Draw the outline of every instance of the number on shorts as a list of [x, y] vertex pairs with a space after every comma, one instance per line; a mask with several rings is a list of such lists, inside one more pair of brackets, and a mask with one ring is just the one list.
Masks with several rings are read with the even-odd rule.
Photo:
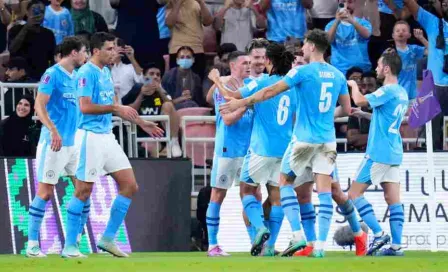
[[388, 130], [390, 133], [397, 134], [399, 133], [399, 128], [401, 124], [401, 122], [407, 110], [407, 108], [405, 105], [401, 104], [399, 104], [395, 109], [393, 115], [396, 118], [392, 123]]
[[289, 112], [290, 100], [289, 96], [285, 95], [283, 95], [280, 99], [280, 100], [277, 113], [277, 121], [279, 125], [284, 125], [286, 122], [288, 118]]
[[328, 112], [329, 108], [330, 110], [332, 99], [332, 95], [329, 91], [328, 93], [326, 89], [334, 87], [332, 82], [323, 82], [321, 86], [321, 92], [319, 106], [319, 111], [322, 113]]

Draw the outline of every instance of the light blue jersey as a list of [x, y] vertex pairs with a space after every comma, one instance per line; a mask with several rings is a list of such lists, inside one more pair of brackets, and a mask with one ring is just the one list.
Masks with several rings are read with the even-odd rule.
[[[380, 12], [388, 14], [393, 14], [393, 11], [385, 4], [383, 0], [378, 0], [378, 8], [379, 12]], [[402, 10], [404, 5], [403, 0], [390, 0], [394, 2], [396, 7], [401, 10], [401, 8]]]
[[417, 21], [422, 25], [428, 36], [429, 47], [428, 48], [428, 64], [427, 69], [432, 71], [434, 79], [435, 84], [439, 86], [448, 86], [448, 74], [443, 72], [444, 55], [448, 53], [448, 23], [443, 19], [443, 30], [445, 41], [445, 50], [437, 49], [436, 44], [437, 37], [439, 34], [439, 19], [435, 16], [422, 8], [419, 8], [418, 13]]
[[[58, 64], [57, 64], [47, 69], [39, 83], [38, 92], [51, 96], [46, 107], [49, 117], [56, 127], [62, 139], [62, 146], [73, 146], [77, 125], [78, 109], [76, 101], [76, 89], [77, 79], [76, 73], [74, 70], [71, 74]], [[41, 132], [39, 141], [44, 141], [51, 142], [51, 137], [50, 132], [47, 127], [43, 126]]]
[[402, 69], [398, 77], [399, 83], [406, 90], [408, 94], [408, 99], [415, 99], [417, 95], [417, 64], [418, 60], [424, 57], [425, 47], [420, 46], [416, 45], [408, 45], [407, 50], [402, 50], [397, 48], [398, 55], [400, 56], [402, 63]]
[[370, 105], [373, 109], [371, 120], [366, 153], [374, 163], [375, 162], [392, 165], [400, 165], [402, 161], [403, 151], [402, 139], [399, 130], [403, 119], [408, 108], [408, 96], [406, 90], [401, 86], [397, 84], [385, 85], [374, 92], [365, 96]]
[[299, 142], [318, 144], [336, 142], [335, 128], [334, 123], [334, 113], [339, 96], [348, 94], [348, 89], [346, 80], [344, 75], [334, 67], [327, 63], [314, 62], [306, 65], [294, 68], [283, 78], [287, 85], [296, 92], [298, 102], [296, 119], [293, 134]]
[[[365, 72], [370, 71], [371, 67], [368, 51], [368, 43], [369, 39], [363, 38], [356, 30], [352, 24], [345, 22], [341, 22], [337, 28], [334, 40], [331, 45], [332, 54], [331, 57], [331, 64], [340, 70], [345, 75], [348, 70], [353, 67], [359, 67]], [[369, 30], [370, 34], [372, 31], [372, 27], [369, 21], [361, 18], [354, 18], [358, 23]], [[328, 32], [335, 22], [335, 19], [326, 25], [325, 31]]]
[[164, 6], [158, 9], [157, 18], [158, 25], [159, 31], [159, 39], [166, 39], [171, 37], [171, 33], [168, 27], [165, 22], [166, 10], [166, 6]]
[[307, 31], [305, 10], [302, 5], [301, 1], [293, 0], [271, 0], [271, 6], [267, 13], [267, 20], [268, 26], [266, 35], [268, 40], [278, 42], [284, 42], [288, 36], [296, 38], [303, 40], [306, 31]]
[[45, 10], [45, 15], [43, 23], [43, 27], [50, 29], [54, 33], [56, 44], [60, 44], [66, 36], [74, 36], [74, 25], [72, 19], [71, 13], [68, 9], [64, 8], [60, 11], [54, 11], [49, 4]]
[[[79, 69], [78, 76], [78, 98], [83, 97], [90, 97], [93, 104], [106, 105], [110, 105], [114, 104], [114, 99], [115, 95], [114, 86], [109, 68], [107, 67], [100, 68], [91, 62], [88, 62]], [[80, 113], [79, 128], [85, 130], [100, 134], [110, 133], [112, 129], [112, 113], [97, 115], [93, 115]]]
[[224, 98], [217, 89], [215, 89], [214, 96], [216, 116], [216, 125], [215, 148], [214, 154], [218, 157], [235, 158], [240, 157], [244, 157], [246, 154], [249, 146], [253, 122], [253, 110], [248, 108], [239, 121], [229, 126], [226, 125], [219, 111], [219, 105], [220, 105], [226, 102]]
[[[250, 144], [251, 151], [258, 155], [266, 157], [282, 157], [291, 139], [293, 126], [293, 119], [295, 114], [297, 102], [295, 93], [290, 90], [287, 91], [260, 103], [254, 104], [254, 120]], [[265, 87], [273, 85], [283, 78], [277, 75], [264, 77], [260, 80], [253, 80], [247, 85], [240, 89], [242, 97], [245, 98], [259, 91]]]

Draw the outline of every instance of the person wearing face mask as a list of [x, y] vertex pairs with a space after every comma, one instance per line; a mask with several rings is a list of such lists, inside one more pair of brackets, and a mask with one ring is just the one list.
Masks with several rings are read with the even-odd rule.
[[28, 95], [23, 95], [19, 101], [14, 112], [7, 118], [0, 123], [0, 156], [22, 157], [26, 157], [35, 155], [38, 135], [39, 130], [35, 122], [33, 122], [32, 117], [34, 114], [34, 100], [32, 96]]
[[172, 98], [176, 109], [179, 109], [191, 107], [198, 107], [205, 106], [205, 100], [202, 89], [202, 85], [200, 77], [191, 70], [194, 63], [194, 52], [192, 48], [188, 46], [182, 46], [177, 52], [177, 67], [173, 68], [165, 74], [162, 80], [162, 86]]

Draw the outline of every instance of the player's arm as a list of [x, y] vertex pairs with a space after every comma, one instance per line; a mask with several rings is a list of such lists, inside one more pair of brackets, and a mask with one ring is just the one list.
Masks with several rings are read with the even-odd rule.
[[365, 107], [369, 105], [368, 101], [360, 91], [358, 86], [356, 82], [352, 80], [347, 81], [347, 82], [351, 88], [352, 93], [352, 97], [355, 104], [359, 107]]
[[218, 88], [219, 93], [224, 97], [229, 98], [234, 98], [238, 99], [242, 98], [241, 94], [238, 90], [234, 92], [226, 89], [222, 81], [223, 78], [220, 75], [219, 71], [216, 69], [212, 69], [209, 74], [208, 77], [214, 84], [215, 85], [211, 87], [213, 88], [208, 92], [212, 91], [212, 96], [213, 94], [214, 89], [213, 87]]
[[225, 124], [225, 125], [229, 126], [232, 125], [241, 119], [241, 118], [244, 114], [246, 110], [246, 107], [241, 107], [243, 108], [240, 108], [235, 111], [227, 113], [221, 113], [222, 118]]
[[44, 93], [39, 91], [36, 97], [35, 104], [35, 110], [40, 121], [45, 127], [47, 127], [51, 134], [51, 149], [54, 151], [58, 151], [61, 149], [62, 145], [62, 139], [55, 125], [50, 118], [47, 111], [46, 107], [50, 99], [50, 95]]

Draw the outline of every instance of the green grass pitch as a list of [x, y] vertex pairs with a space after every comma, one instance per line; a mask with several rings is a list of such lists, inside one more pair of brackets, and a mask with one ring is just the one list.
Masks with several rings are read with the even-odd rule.
[[411, 272], [418, 271], [425, 272], [448, 271], [448, 253], [443, 252], [437, 253], [409, 251], [405, 252], [406, 256], [402, 257], [355, 257], [353, 252], [329, 252], [324, 259], [301, 258], [259, 257], [252, 257], [246, 253], [240, 253], [234, 254], [230, 257], [220, 258], [207, 258], [204, 252], [186, 253], [133, 253], [129, 258], [123, 259], [115, 258], [105, 254], [92, 254], [86, 259], [63, 259], [56, 255], [52, 255], [45, 259], [30, 259], [23, 256], [13, 255], [0, 255], [0, 272], [7, 272], [13, 271], [22, 272], [35, 272], [39, 271], [48, 272], [72, 271], [115, 272], [156, 271], [196, 272], [203, 271], [207, 272], [224, 271], [274, 271], [285, 272], [289, 271], [300, 272], [326, 272], [339, 271], [348, 272], [352, 271], [361, 272]]

